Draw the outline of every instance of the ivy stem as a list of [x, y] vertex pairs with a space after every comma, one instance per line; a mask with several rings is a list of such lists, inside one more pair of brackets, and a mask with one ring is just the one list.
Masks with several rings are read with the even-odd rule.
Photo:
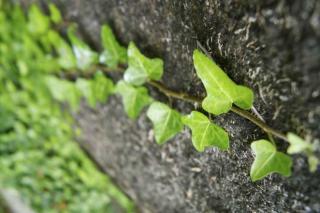
[[147, 82], [150, 85], [156, 88], [161, 92], [165, 94], [166, 96], [175, 98], [189, 102], [193, 103], [197, 103], [201, 105], [201, 103], [203, 99], [198, 97], [192, 96], [186, 93], [180, 92], [176, 92], [168, 88], [161, 83], [157, 81], [151, 80]]
[[[279, 131], [274, 129], [269, 126], [262, 120], [256, 117], [249, 112], [241, 109], [235, 106], [232, 106], [231, 111], [247, 119], [258, 126], [269, 135], [270, 134], [271, 134], [286, 141], [288, 141], [287, 137], [282, 133]], [[200, 106], [203, 100], [203, 99], [199, 97], [192, 96], [186, 93], [172, 91], [172, 90], [166, 87], [161, 83], [160, 82], [152, 80], [147, 83], [155, 87], [160, 91], [169, 97], [172, 97], [186, 101], [194, 103], [198, 103]]]
[[284, 134], [279, 131], [272, 128], [266, 124], [266, 123], [254, 116], [249, 112], [241, 109], [235, 106], [232, 106], [231, 111], [249, 120], [253, 123], [260, 127], [262, 130], [269, 134], [271, 134], [288, 142], [288, 140], [285, 134]]
[[[61, 77], [66, 79], [75, 81], [78, 77], [88, 78], [92, 78], [98, 69], [105, 74], [109, 74], [111, 72], [116, 72], [123, 73], [125, 69], [125, 65], [122, 65], [116, 68], [109, 68], [100, 64], [96, 64], [81, 73], [72, 70], [68, 70], [62, 73]], [[279, 131], [267, 125], [264, 120], [257, 117], [249, 112], [250, 111], [243, 110], [236, 106], [232, 106], [230, 110], [240, 116], [245, 118], [253, 123], [259, 127], [265, 132], [266, 132], [268, 136], [273, 135], [288, 142], [286, 135]], [[192, 103], [196, 103], [201, 106], [203, 99], [204, 98], [193, 96], [187, 93], [174, 91], [168, 88], [163, 84], [160, 81], [150, 80], [146, 83], [157, 89], [168, 97], [170, 97], [178, 99]]]

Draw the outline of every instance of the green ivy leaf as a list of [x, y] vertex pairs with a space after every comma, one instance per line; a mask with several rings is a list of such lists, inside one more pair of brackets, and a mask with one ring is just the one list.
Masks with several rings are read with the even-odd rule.
[[15, 122], [15, 118], [13, 114], [11, 112], [1, 105], [0, 106], [0, 120], [1, 118], [0, 127], [0, 132], [1, 134], [8, 129], [13, 127]]
[[[19, 5], [17, 5], [13, 8], [13, 12], [12, 10], [10, 10], [12, 21], [7, 21], [6, 24], [7, 25], [12, 29], [13, 36], [16, 38], [16, 37], [20, 37], [23, 34], [25, 34], [28, 27], [26, 20], [25, 13]], [[12, 35], [7, 29], [6, 33], [3, 33], [1, 29], [0, 28], [0, 33], [3, 37], [3, 35], [6, 34], [12, 38]], [[0, 21], [1, 25], [5, 25], [4, 24], [0, 17]], [[19, 29], [20, 30], [15, 30], [15, 29]], [[14, 28], [12, 27], [13, 25], [14, 27]], [[0, 15], [1, 17], [1, 13]]]
[[289, 154], [293, 154], [305, 152], [311, 152], [313, 151], [313, 147], [311, 143], [307, 141], [306, 141], [295, 134], [293, 133], [288, 133], [287, 135], [288, 141], [290, 144], [287, 151]]
[[155, 59], [150, 59], [144, 56], [138, 49], [133, 42], [130, 42], [128, 49], [128, 63], [129, 65], [124, 75], [124, 77], [125, 81], [131, 84], [136, 85], [141, 85], [147, 81], [148, 80], [158, 80], [162, 77], [163, 71], [163, 62], [162, 60], [157, 58]]
[[85, 97], [90, 107], [96, 107], [97, 102], [106, 102], [110, 94], [113, 92], [114, 86], [113, 82], [109, 79], [104, 76], [102, 72], [97, 72], [94, 77], [93, 79], [87, 80], [89, 79], [78, 78], [76, 82], [76, 86], [79, 90], [81, 94]]
[[58, 8], [52, 3], [50, 3], [49, 6], [50, 16], [50, 20], [51, 18], [52, 22], [57, 24], [61, 22], [62, 20], [61, 14]]
[[54, 48], [55, 49], [58, 56], [58, 62], [61, 67], [61, 68], [68, 69], [75, 68], [77, 64], [75, 56], [73, 53], [72, 49], [67, 42], [64, 41], [64, 40], [57, 32], [53, 31], [49, 31], [48, 36], [48, 38], [51, 44]]
[[250, 109], [253, 103], [253, 92], [248, 88], [244, 86], [240, 86], [234, 83], [220, 67], [213, 61], [198, 50], [195, 50], [193, 54], [194, 65], [196, 69], [197, 73], [204, 85], [207, 92], [207, 96], [202, 103], [202, 107], [207, 111], [216, 115], [228, 112], [231, 108], [233, 103], [243, 109]]
[[228, 134], [225, 130], [211, 122], [205, 115], [201, 113], [196, 111], [192, 111], [188, 116], [184, 116], [183, 119], [183, 123], [191, 128], [192, 132], [192, 142], [197, 151], [202, 152], [204, 151], [206, 147], [215, 146], [221, 149], [222, 150], [227, 150], [229, 147], [229, 139]]
[[317, 169], [319, 163], [320, 163], [318, 158], [314, 155], [309, 155], [308, 157], [309, 171], [311, 172], [315, 172]]
[[78, 78], [76, 82], [76, 86], [80, 92], [86, 99], [90, 107], [95, 107], [96, 103], [96, 99], [91, 88], [92, 88], [93, 84], [93, 82], [89, 80], [81, 78]]
[[104, 76], [102, 72], [97, 72], [94, 77], [93, 82], [92, 89], [92, 93], [94, 94], [96, 101], [101, 102], [105, 102], [107, 101], [109, 96], [113, 93], [114, 89], [114, 86], [113, 81]]
[[147, 112], [147, 114], [148, 118], [152, 121], [154, 128], [156, 142], [159, 144], [164, 144], [164, 143], [175, 135], [182, 130], [183, 126], [182, 119], [180, 113], [172, 109], [166, 105], [162, 103], [158, 102], [154, 102], [149, 108]]
[[71, 26], [68, 30], [68, 36], [71, 42], [72, 46], [76, 59], [78, 68], [84, 70], [91, 66], [90, 65], [94, 64], [98, 62], [98, 55], [96, 52], [92, 51], [90, 47], [84, 42], [77, 37], [75, 33], [75, 26]]
[[28, 13], [28, 20], [29, 18], [28, 25], [28, 29], [31, 34], [37, 35], [41, 35], [47, 32], [49, 28], [50, 24], [49, 18], [43, 14], [37, 5], [33, 4], [30, 8], [29, 12]]
[[251, 167], [250, 175], [253, 182], [261, 179], [270, 174], [275, 172], [287, 177], [291, 175], [291, 170], [292, 162], [291, 158], [287, 155], [283, 153], [277, 151], [275, 146], [267, 140], [259, 140], [251, 143], [251, 148], [255, 155], [255, 159]]
[[319, 159], [314, 155], [315, 150], [316, 152], [315, 144], [310, 143], [310, 141], [305, 140], [302, 138], [293, 133], [288, 133], [287, 135], [288, 141], [290, 145], [287, 150], [288, 153], [291, 154], [303, 153], [307, 155], [308, 159], [309, 168], [310, 172], [315, 172], [319, 163]]
[[120, 62], [121, 63], [123, 64], [127, 63], [127, 50], [118, 43], [111, 29], [108, 25], [103, 25], [101, 31], [102, 44], [104, 48], [104, 51], [100, 54], [100, 63], [108, 64], [107, 65], [112, 68], [116, 68]]
[[49, 90], [54, 99], [58, 100], [56, 101], [67, 102], [71, 106], [72, 110], [76, 111], [79, 107], [79, 106], [81, 95], [79, 92], [77, 87], [72, 83], [66, 80], [64, 80], [57, 78], [53, 76], [47, 76], [45, 80]]
[[152, 102], [152, 98], [148, 95], [148, 90], [144, 87], [135, 87], [129, 84], [124, 81], [119, 81], [116, 86], [115, 92], [121, 94], [125, 110], [129, 117], [133, 119], [137, 118], [143, 108], [148, 105]]

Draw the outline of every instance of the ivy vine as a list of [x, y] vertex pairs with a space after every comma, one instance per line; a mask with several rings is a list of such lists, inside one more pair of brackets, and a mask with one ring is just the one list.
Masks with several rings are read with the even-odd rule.
[[[165, 144], [186, 126], [192, 130], [192, 144], [197, 151], [202, 152], [209, 147], [216, 147], [223, 151], [228, 150], [230, 146], [228, 132], [216, 124], [206, 115], [196, 110], [186, 115], [173, 109], [169, 106], [156, 100], [150, 96], [146, 84], [154, 87], [169, 97], [201, 105], [204, 111], [215, 116], [225, 113], [233, 112], [257, 125], [265, 132], [268, 139], [252, 141], [251, 148], [255, 158], [251, 168], [250, 174], [252, 181], [257, 181], [272, 173], [278, 173], [284, 176], [291, 176], [292, 159], [288, 154], [304, 153], [308, 159], [310, 171], [316, 171], [319, 160], [314, 153], [320, 146], [314, 141], [304, 139], [291, 132], [285, 134], [269, 126], [261, 119], [250, 112], [254, 102], [254, 92], [246, 86], [236, 84], [208, 55], [198, 50], [193, 51], [193, 61], [196, 73], [204, 85], [206, 92], [206, 98], [195, 97], [186, 93], [174, 91], [166, 87], [161, 81], [164, 70], [164, 61], [159, 58], [149, 58], [140, 51], [134, 42], [130, 42], [127, 49], [119, 44], [110, 27], [104, 24], [101, 28], [101, 38], [103, 49], [101, 53], [95, 52], [82, 40], [77, 36], [75, 25], [69, 26], [67, 40], [51, 29], [41, 29], [37, 26], [32, 28], [46, 32], [42, 34], [47, 46], [51, 48], [61, 69], [46, 78], [46, 82], [53, 97], [58, 101], [67, 101], [74, 110], [78, 109], [80, 99], [83, 95], [91, 107], [95, 107], [97, 102], [106, 102], [110, 94], [117, 94], [122, 97], [124, 108], [128, 116], [133, 119], [137, 118], [143, 109], [147, 107], [147, 116], [153, 124], [156, 144]], [[29, 17], [36, 22], [47, 22], [48, 17], [39, 13], [39, 10], [29, 10]], [[275, 138], [289, 143], [287, 154], [278, 151]], [[58, 26], [62, 21], [59, 11], [50, 7], [51, 18]], [[123, 73], [123, 79], [115, 83], [107, 77], [110, 72], [116, 72]]]

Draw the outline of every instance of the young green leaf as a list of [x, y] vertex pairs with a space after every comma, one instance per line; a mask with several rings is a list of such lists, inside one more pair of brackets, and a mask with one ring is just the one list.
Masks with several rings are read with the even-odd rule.
[[84, 42], [77, 37], [75, 33], [75, 26], [71, 26], [68, 30], [68, 36], [71, 42], [72, 46], [77, 62], [77, 67], [80, 69], [84, 70], [88, 68], [89, 66], [98, 62], [98, 55], [96, 52], [92, 51], [90, 47]]
[[194, 65], [197, 73], [204, 85], [207, 92], [207, 96], [202, 103], [202, 107], [207, 111], [216, 115], [228, 112], [231, 108], [233, 103], [243, 109], [250, 109], [253, 103], [253, 92], [248, 88], [244, 86], [240, 86], [234, 83], [220, 67], [213, 61], [203, 54], [198, 50], [195, 50], [193, 54]]
[[92, 90], [93, 82], [89, 80], [81, 78], [78, 78], [76, 82], [76, 86], [79, 91], [86, 99], [90, 107], [95, 107], [96, 103], [96, 100]]
[[227, 133], [225, 130], [211, 122], [205, 115], [201, 113], [196, 111], [192, 111], [188, 116], [185, 116], [181, 119], [183, 119], [183, 123], [191, 128], [192, 132], [192, 142], [197, 151], [202, 152], [204, 151], [206, 147], [215, 146], [221, 149], [222, 150], [227, 150], [229, 147], [229, 138]]
[[316, 147], [315, 149], [315, 144], [310, 143], [310, 141], [305, 140], [293, 133], [288, 133], [287, 135], [288, 141], [290, 145], [287, 150], [288, 153], [291, 154], [303, 153], [307, 155], [308, 159], [309, 169], [311, 172], [315, 172], [319, 163], [319, 160], [314, 154]]
[[283, 153], [277, 151], [275, 146], [267, 140], [259, 140], [251, 143], [251, 148], [255, 155], [255, 159], [251, 167], [250, 175], [253, 182], [261, 179], [270, 174], [275, 172], [287, 177], [291, 175], [291, 170], [292, 162], [291, 158], [287, 155]]
[[150, 59], [144, 56], [138, 49], [133, 42], [130, 42], [128, 49], [128, 63], [129, 65], [124, 75], [124, 77], [125, 81], [131, 84], [136, 85], [141, 85], [146, 82], [146, 81], [151, 79], [154, 80], [158, 80], [162, 77], [163, 71], [163, 62], [162, 60], [157, 58], [155, 59]]
[[46, 79], [46, 83], [51, 94], [55, 100], [63, 102], [68, 102], [72, 109], [72, 110], [76, 111], [78, 109], [80, 101], [81, 95], [78, 90], [76, 86], [72, 83], [66, 80], [62, 80], [53, 76], [47, 76]]
[[53, 23], [57, 24], [61, 22], [62, 20], [61, 14], [58, 8], [52, 3], [50, 3], [49, 6], [50, 15], [50, 19], [51, 19]]
[[6, 109], [6, 108], [1, 105], [0, 106], [0, 116], [1, 120], [0, 125], [0, 133], [2, 133], [8, 129], [12, 128], [13, 127], [15, 122], [15, 118], [10, 111]]
[[101, 102], [105, 102], [107, 101], [109, 96], [113, 93], [114, 89], [114, 86], [113, 81], [104, 76], [102, 72], [97, 72], [94, 77], [92, 87], [92, 92], [95, 97], [96, 101]]
[[116, 68], [119, 63], [123, 64], [127, 63], [127, 50], [118, 43], [111, 29], [108, 25], [103, 25], [101, 29], [101, 33], [102, 43], [104, 50], [101, 54], [99, 59], [101, 64], [102, 63], [106, 64], [111, 68]]
[[307, 141], [306, 141], [295, 134], [293, 133], [288, 133], [287, 135], [288, 141], [290, 145], [288, 148], [287, 152], [290, 154], [293, 154], [305, 152], [311, 152], [313, 151], [313, 147], [311, 143]]
[[104, 76], [101, 72], [99, 72], [95, 74], [94, 79], [89, 79], [91, 80], [80, 78], [78, 78], [76, 82], [76, 86], [79, 90], [81, 94], [85, 97], [89, 105], [89, 106], [94, 107], [96, 106], [97, 102], [106, 102], [108, 98], [108, 97], [113, 91], [114, 85], [112, 81]]
[[116, 86], [115, 92], [121, 94], [125, 110], [129, 117], [133, 119], [137, 118], [143, 108], [148, 105], [152, 102], [152, 98], [148, 95], [148, 90], [144, 87], [135, 87], [129, 84], [124, 81], [119, 81]]
[[176, 134], [182, 130], [183, 126], [181, 115], [176, 111], [164, 104], [159, 102], [154, 102], [149, 108], [147, 112], [147, 114], [148, 118], [152, 121], [154, 128], [156, 142], [159, 144], [163, 144], [164, 143], [171, 138]]
[[55, 49], [58, 56], [58, 62], [61, 67], [61, 68], [68, 69], [75, 68], [77, 64], [75, 56], [73, 53], [72, 49], [69, 45], [57, 32], [50, 30], [48, 34], [48, 38], [51, 44], [54, 48]]
[[318, 158], [314, 155], [309, 155], [308, 158], [309, 170], [310, 172], [314, 172], [316, 171], [319, 164], [320, 163]]
[[34, 6], [33, 4], [28, 12], [28, 20], [29, 18], [28, 25], [28, 29], [31, 34], [36, 35], [41, 35], [47, 32], [49, 28], [50, 24], [49, 18], [42, 13], [38, 6], [34, 4]]

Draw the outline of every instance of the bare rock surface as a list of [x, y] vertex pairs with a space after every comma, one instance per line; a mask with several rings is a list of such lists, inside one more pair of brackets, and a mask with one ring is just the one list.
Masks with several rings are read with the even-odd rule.
[[[96, 49], [101, 49], [99, 34], [101, 25], [107, 23], [111, 25], [120, 41], [125, 45], [133, 40], [146, 55], [163, 58], [165, 62], [165, 70], [163, 81], [167, 86], [177, 91], [183, 91], [195, 95], [204, 96], [204, 89], [192, 66], [192, 52], [197, 46], [197, 41], [206, 48], [215, 60], [228, 74], [236, 82], [253, 88], [255, 92], [255, 106], [270, 125], [284, 132], [293, 131], [316, 138], [320, 137], [320, 4], [319, 0], [260, 0], [130, 0], [56, 0], [57, 5], [61, 8], [66, 19], [77, 22], [85, 39]], [[214, 119], [230, 133], [231, 147], [229, 152], [222, 152], [211, 148], [202, 153], [197, 153], [191, 145], [190, 133], [187, 129], [168, 143], [162, 146], [155, 145], [150, 123], [144, 113], [135, 121], [128, 119], [123, 110], [123, 106], [119, 97], [111, 97], [107, 104], [91, 109], [84, 104], [76, 117], [78, 126], [82, 128], [81, 144], [108, 174], [114, 178], [124, 191], [130, 195], [143, 212], [313, 212], [320, 212], [320, 171], [313, 173], [308, 172], [306, 160], [302, 155], [294, 156], [293, 177], [287, 178], [273, 175], [255, 183], [250, 182], [249, 171], [253, 158], [249, 144], [255, 139], [266, 137], [258, 128], [246, 120], [232, 113]], [[185, 113], [194, 107], [180, 101], [168, 100], [156, 91], [152, 89], [152, 96], [163, 101], [170, 101], [173, 107]], [[285, 146], [279, 145], [284, 150]]]

